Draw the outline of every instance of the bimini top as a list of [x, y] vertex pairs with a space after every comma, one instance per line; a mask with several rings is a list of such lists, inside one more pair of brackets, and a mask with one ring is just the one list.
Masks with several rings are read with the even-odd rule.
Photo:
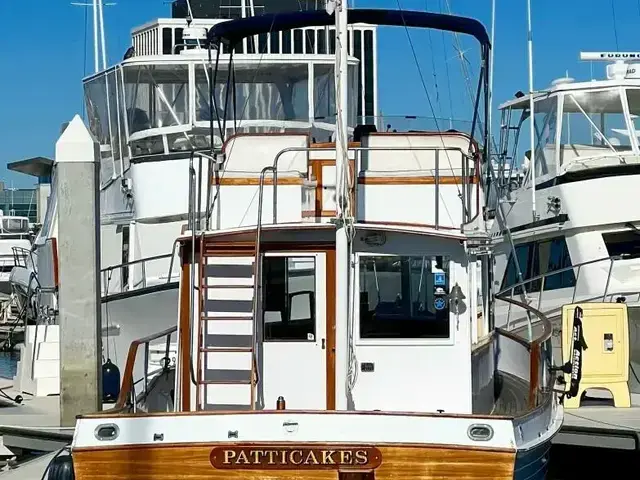
[[[335, 17], [322, 10], [266, 14], [223, 22], [214, 25], [208, 32], [208, 41], [214, 44], [225, 43], [233, 45], [247, 37], [260, 34], [313, 26], [326, 26], [335, 24]], [[478, 21], [471, 18], [417, 11], [390, 10], [384, 9], [348, 9], [348, 24], [363, 23], [376, 25], [399, 26], [436, 29], [472, 35], [485, 47], [490, 48], [490, 41], [484, 26]]]

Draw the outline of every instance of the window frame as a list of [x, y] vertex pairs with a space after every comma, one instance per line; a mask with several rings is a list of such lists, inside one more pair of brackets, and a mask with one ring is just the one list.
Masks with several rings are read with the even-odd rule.
[[[319, 266], [322, 257], [318, 253], [304, 252], [265, 252], [261, 259], [262, 263], [261, 268], [262, 277], [264, 280], [264, 261], [268, 258], [282, 258], [286, 260], [294, 258], [308, 258], [313, 260], [314, 264], [313, 276], [314, 280], [314, 287], [313, 318], [313, 340], [305, 339], [266, 339], [265, 316], [265, 306], [264, 302], [266, 289], [264, 284], [261, 285], [261, 295], [259, 308], [260, 314], [260, 338], [263, 343], [283, 343], [314, 344], [319, 342], [321, 338], [325, 338], [326, 332], [327, 313], [325, 308], [324, 315], [324, 319], [319, 329], [319, 313], [322, 313], [323, 309], [319, 307], [318, 290], [319, 281], [321, 280], [318, 274]], [[326, 292], [325, 297], [321, 301], [326, 303]], [[324, 260], [326, 263], [326, 255]]]
[[[570, 254], [565, 235], [557, 235], [552, 237], [539, 239], [521, 243], [515, 245], [516, 253], [519, 248], [528, 248], [526, 265], [519, 264], [523, 274], [523, 281], [528, 283], [524, 283], [527, 293], [538, 294], [542, 291], [547, 292], [569, 288], [575, 288], [577, 280], [575, 272], [573, 272], [573, 280], [572, 285], [562, 286], [561, 287], [540, 289], [541, 283], [541, 279], [534, 282], [529, 280], [542, 274], [539, 271], [539, 258], [540, 244], [549, 243], [549, 255], [547, 259], [547, 268], [543, 275], [546, 275], [545, 286], [548, 279], [553, 276], [548, 274], [553, 271], [549, 269], [549, 263], [551, 259], [551, 253], [554, 242], [561, 240], [563, 245], [569, 259], [570, 266], [573, 265]], [[511, 285], [506, 285], [506, 281], [509, 273], [509, 269], [512, 264], [515, 270], [515, 264], [512, 260], [513, 256], [513, 252], [509, 251], [504, 272], [502, 276], [500, 291], [511, 290], [512, 287], [521, 282], [517, 281]], [[519, 287], [514, 290], [514, 294], [521, 294], [523, 290]], [[572, 270], [567, 270], [566, 272], [556, 274], [563, 276]], [[537, 285], [535, 289], [530, 286], [533, 284]], [[561, 267], [557, 270], [560, 270], [568, 267]]]
[[[360, 306], [359, 301], [354, 300], [355, 304], [353, 308], [354, 315], [353, 322], [354, 341], [356, 346], [453, 346], [456, 342], [456, 315], [449, 310], [449, 334], [448, 338], [362, 338], [360, 327]], [[416, 257], [423, 256], [427, 257], [440, 256], [449, 258], [449, 268], [448, 275], [450, 288], [458, 281], [456, 277], [456, 267], [458, 264], [451, 253], [440, 252], [406, 253], [360, 252], [355, 254], [355, 258], [353, 270], [354, 282], [354, 293], [360, 292], [360, 262], [362, 258], [371, 257]], [[467, 305], [467, 311], [461, 314], [460, 317], [468, 316], [469, 308]]]

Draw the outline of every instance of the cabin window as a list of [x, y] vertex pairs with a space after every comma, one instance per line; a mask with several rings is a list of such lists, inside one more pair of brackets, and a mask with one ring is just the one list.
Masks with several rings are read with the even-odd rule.
[[[521, 244], [516, 246], [516, 254], [521, 271], [523, 282], [556, 270], [561, 270], [571, 266], [571, 260], [564, 236], [555, 238]], [[575, 275], [573, 270], [566, 270], [553, 275], [546, 276], [543, 291], [555, 290], [562, 288], [570, 288], [575, 286]], [[511, 254], [504, 276], [501, 291], [520, 283], [515, 263]], [[524, 285], [527, 292], [533, 293], [541, 291], [542, 279], [536, 279]], [[516, 287], [513, 292], [517, 294], [522, 293], [522, 287]]]
[[121, 261], [124, 266], [121, 271], [122, 281], [122, 286], [128, 285], [129, 275], [129, 266], [127, 265], [129, 261], [130, 243], [130, 226], [125, 224], [122, 228], [122, 250]]
[[295, 29], [297, 30], [293, 30], [294, 42], [294, 52], [292, 53], [298, 54], [302, 54], [303, 52], [303, 31], [299, 29]]
[[173, 46], [173, 32], [171, 28], [166, 28], [166, 27], [162, 29], [162, 54], [167, 55], [172, 54]]
[[566, 146], [561, 151], [560, 164], [576, 157], [592, 157], [614, 152], [627, 151], [631, 149], [631, 141], [622, 106], [619, 89], [585, 92], [571, 92], [565, 94], [563, 105], [563, 116], [561, 138], [561, 144]]
[[640, 257], [640, 233], [633, 230], [629, 230], [623, 231], [602, 234], [602, 237], [608, 252], [609, 256], [615, 256], [626, 255], [630, 258]]
[[370, 339], [450, 338], [449, 304], [448, 300], [449, 284], [449, 258], [441, 256], [361, 256], [359, 263], [360, 301], [360, 338]]
[[315, 341], [316, 329], [316, 320], [315, 257], [264, 257], [263, 262], [263, 313], [264, 341]]
[[326, 54], [328, 49], [327, 46], [327, 38], [326, 31], [324, 30], [318, 30], [317, 32], [318, 38], [318, 42], [317, 40], [318, 45], [317, 52], [319, 54]]
[[541, 176], [549, 173], [550, 169], [555, 168], [555, 147], [557, 116], [557, 97], [552, 97], [536, 102], [534, 112], [536, 139], [536, 175]]
[[280, 53], [280, 36], [279, 32], [273, 32], [269, 34], [270, 48], [270, 52], [273, 53]]

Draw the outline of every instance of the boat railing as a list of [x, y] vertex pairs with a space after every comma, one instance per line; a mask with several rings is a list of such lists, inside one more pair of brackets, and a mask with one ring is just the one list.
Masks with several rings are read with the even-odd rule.
[[[175, 254], [178, 242], [174, 241], [171, 253], [147, 257], [107, 267], [101, 270], [101, 277], [103, 292], [105, 295], [133, 291], [142, 288], [146, 288], [153, 285], [168, 284], [178, 279], [179, 272], [173, 272]], [[169, 259], [169, 267], [166, 275], [155, 273], [149, 273], [149, 265], [155, 263], [165, 262]]]
[[[554, 363], [552, 345], [551, 341], [553, 332], [552, 324], [544, 313], [523, 302], [507, 297], [497, 295], [496, 300], [505, 302], [514, 308], [525, 310], [526, 314], [537, 318], [536, 328], [531, 339], [527, 339], [506, 328], [496, 327], [490, 336], [496, 360], [495, 370], [512, 375], [528, 382], [527, 409], [534, 409], [546, 401], [552, 394], [554, 380], [550, 370]], [[522, 362], [522, 356], [529, 356], [529, 362]]]
[[[571, 300], [563, 303], [573, 303], [577, 300], [582, 301], [600, 301], [605, 302], [608, 296], [612, 299], [615, 295], [609, 292], [612, 276], [616, 262], [624, 261], [632, 258], [627, 254], [623, 254], [590, 260], [559, 269], [552, 270], [509, 286], [496, 294], [496, 298], [505, 299], [520, 296], [522, 300], [528, 304], [534, 301], [533, 294], [537, 294], [536, 304], [535, 308], [540, 311], [544, 311], [546, 315], [555, 310], [559, 311], [562, 307], [554, 305], [553, 310], [544, 308], [543, 299], [549, 299], [543, 294], [554, 290], [545, 290], [546, 283], [548, 278], [572, 271], [575, 276], [571, 292]], [[607, 271], [602, 292], [585, 298], [583, 297], [578, 298], [578, 292], [580, 288], [581, 273], [585, 267], [598, 264], [604, 264]], [[511, 324], [511, 304], [510, 302], [506, 320], [507, 329]], [[519, 316], [515, 321], [524, 319]], [[562, 296], [563, 300], [569, 298]], [[587, 290], [584, 286], [581, 290]]]
[[[135, 414], [138, 409], [138, 404], [146, 398], [149, 393], [149, 383], [158, 373], [170, 371], [171, 367], [170, 351], [172, 336], [177, 333], [177, 325], [162, 331], [136, 340], [132, 342], [129, 348], [125, 367], [122, 378], [121, 388], [114, 407], [108, 411], [111, 413], [127, 410], [132, 410]], [[160, 369], [149, 372], [149, 355], [151, 342], [162, 339], [165, 339], [165, 355], [163, 359], [164, 362]], [[134, 373], [141, 345], [143, 350], [143, 376], [139, 379], [134, 379]], [[140, 392], [137, 387], [138, 383], [143, 383]]]
[[22, 247], [12, 247], [13, 262], [14, 266], [26, 268], [31, 268], [35, 269], [36, 262], [33, 256], [33, 251], [29, 249]]
[[[463, 223], [468, 224], [479, 214], [480, 190], [476, 188], [476, 204], [475, 213], [472, 214], [473, 208], [472, 204], [473, 200], [471, 185], [479, 173], [478, 162], [470, 152], [458, 147], [434, 146], [406, 146], [375, 146], [363, 147], [349, 146], [348, 150], [353, 151], [358, 155], [364, 152], [379, 151], [398, 152], [412, 150], [410, 151], [457, 152], [462, 156], [461, 173], [461, 198], [463, 210]], [[277, 224], [278, 205], [277, 201], [278, 175], [278, 163], [283, 154], [294, 152], [304, 152], [335, 151], [335, 147], [287, 147], [278, 152], [272, 166], [264, 167], [261, 173], [261, 178], [269, 171], [273, 176], [273, 224]], [[435, 196], [439, 200], [439, 190], [441, 186], [440, 171], [437, 167], [434, 172]], [[439, 202], [435, 202], [436, 207], [436, 222], [433, 226], [437, 229], [441, 227], [438, 214]], [[264, 181], [261, 181], [259, 196], [259, 206], [263, 193]], [[356, 171], [352, 172], [355, 178], [358, 174], [358, 162], [356, 162]], [[261, 209], [258, 214], [261, 218]]]

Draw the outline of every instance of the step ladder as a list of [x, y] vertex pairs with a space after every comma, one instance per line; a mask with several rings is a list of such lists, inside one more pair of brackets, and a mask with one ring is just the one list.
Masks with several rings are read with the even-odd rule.
[[255, 272], [255, 250], [227, 251], [209, 249], [201, 243], [200, 268], [199, 313], [200, 317], [198, 341], [197, 398], [197, 410], [255, 410], [256, 398], [257, 368], [255, 354], [255, 344], [256, 340], [254, 320]]

